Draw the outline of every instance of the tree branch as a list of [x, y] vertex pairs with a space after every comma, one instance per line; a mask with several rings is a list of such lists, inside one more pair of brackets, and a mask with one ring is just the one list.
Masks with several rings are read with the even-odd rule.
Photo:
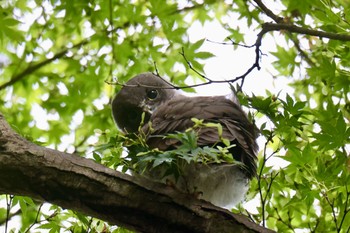
[[255, 3], [260, 7], [263, 12], [277, 23], [282, 23], [283, 21], [283, 17], [280, 17], [275, 14], [268, 8], [263, 4], [261, 0], [254, 0]]
[[7, 82], [1, 85], [0, 86], [0, 90], [2, 90], [9, 86], [10, 86], [24, 78], [26, 76], [31, 74], [37, 70], [50, 63], [55, 60], [60, 58], [64, 56], [70, 49], [79, 47], [84, 45], [89, 42], [86, 40], [84, 40], [76, 44], [71, 48], [69, 48], [65, 49], [58, 53], [53, 56], [52, 58], [44, 60], [33, 65], [30, 65], [25, 69], [21, 72], [16, 75], [15, 75]]
[[[310, 66], [315, 66], [315, 64], [309, 57], [306, 53], [300, 46], [299, 40], [293, 36], [291, 32], [287, 32], [287, 33], [289, 37], [292, 41], [294, 43], [295, 47], [300, 54]], [[262, 3], [261, 0], [254, 0], [257, 4], [262, 10], [265, 14], [271, 18], [277, 23], [284, 23], [284, 21], [282, 17], [280, 17], [275, 14]]]
[[[274, 13], [260, 0], [253, 0], [267, 16], [274, 20], [277, 24], [282, 24], [292, 26], [294, 25], [287, 24], [284, 22], [284, 18], [279, 16]], [[300, 46], [298, 39], [294, 38], [292, 35], [293, 32], [297, 32], [301, 29], [305, 29], [295, 26], [293, 27], [297, 27], [296, 31], [292, 28], [290, 32], [288, 29], [288, 35], [289, 37], [293, 42], [296, 48], [300, 54], [310, 66], [315, 66], [315, 64], [309, 57], [302, 49]], [[324, 35], [325, 32], [307, 29], [312, 31], [312, 33], [316, 33], [318, 37], [319, 36], [319, 32]], [[333, 39], [337, 39], [339, 34], [340, 35], [342, 34], [331, 33], [331, 35], [329, 36], [333, 37]], [[300, 33], [310, 35], [309, 32], [305, 31]], [[330, 38], [331, 40], [331, 38], [326, 36], [330, 35], [329, 34], [323, 37]], [[348, 40], [347, 38], [344, 39]]]
[[276, 22], [276, 24], [274, 23], [264, 23], [263, 26], [267, 31], [276, 31], [285, 30], [292, 33], [297, 33], [307, 35], [317, 36], [318, 37], [331, 39], [343, 41], [350, 41], [350, 35], [346, 34], [343, 34], [327, 32], [311, 29], [296, 26], [291, 24], [285, 23], [283, 17], [280, 17], [271, 11], [267, 6], [263, 4], [261, 0], [253, 0], [260, 8], [264, 13]]
[[294, 25], [282, 23], [276, 23], [278, 24], [272, 23], [265, 23], [261, 26], [267, 31], [278, 31], [285, 30], [289, 32], [302, 34], [307, 35], [316, 36], [322, 38], [326, 38], [335, 40], [346, 41], [350, 41], [350, 35], [346, 34], [341, 34], [337, 33], [327, 32], [299, 27]]
[[[249, 48], [255, 47], [255, 60], [253, 64], [247, 69], [245, 73], [241, 75], [231, 79], [223, 80], [214, 80], [209, 78], [195, 69], [185, 55], [183, 47], [180, 53], [185, 60], [190, 69], [200, 76], [206, 80], [206, 82], [190, 85], [178, 86], [168, 83], [175, 89], [181, 89], [197, 87], [211, 84], [216, 83], [233, 83], [241, 79], [240, 87], [242, 88], [246, 77], [255, 69], [260, 70], [260, 66], [261, 52], [260, 48], [262, 44], [262, 40], [264, 35], [269, 32], [274, 31], [287, 31], [296, 48], [300, 53], [302, 57], [304, 57], [308, 64], [314, 67], [314, 63], [306, 54], [300, 47], [299, 43], [296, 39], [292, 37], [291, 33], [297, 33], [307, 35], [316, 36], [321, 38], [325, 38], [343, 41], [350, 41], [350, 35], [327, 32], [305, 28], [290, 24], [284, 23], [283, 18], [276, 15], [261, 2], [261, 0], [254, 0], [261, 9], [266, 14], [271, 18], [278, 23], [262, 23], [262, 30], [257, 34], [257, 38], [254, 45], [244, 45], [238, 44], [231, 40], [231, 43], [219, 43], [225, 45], [231, 45], [233, 44]], [[117, 82], [104, 81], [108, 84], [113, 85], [120, 85], [124, 86], [125, 85]], [[157, 68], [156, 70], [156, 75], [160, 77]], [[209, 40], [207, 41], [214, 42]]]
[[159, 183], [155, 183], [139, 177], [132, 177], [105, 167], [85, 158], [42, 147], [27, 141], [12, 131], [2, 115], [0, 113], [0, 192], [18, 195], [24, 195], [40, 201], [48, 202], [104, 220], [111, 224], [115, 224], [141, 232], [273, 232], [250, 221], [245, 217], [214, 206], [209, 203], [177, 191], [171, 187]]

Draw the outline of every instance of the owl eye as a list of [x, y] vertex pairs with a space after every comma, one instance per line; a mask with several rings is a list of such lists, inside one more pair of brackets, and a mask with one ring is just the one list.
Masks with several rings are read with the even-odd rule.
[[155, 100], [153, 99], [157, 98], [158, 94], [158, 91], [154, 89], [147, 91], [147, 97], [151, 100]]

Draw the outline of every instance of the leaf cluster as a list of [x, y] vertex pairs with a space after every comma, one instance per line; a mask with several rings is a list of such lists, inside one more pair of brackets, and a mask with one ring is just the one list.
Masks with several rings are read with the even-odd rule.
[[[181, 174], [183, 164], [198, 163], [206, 164], [223, 163], [240, 163], [233, 159], [230, 148], [236, 146], [221, 136], [222, 140], [213, 146], [209, 146], [199, 147], [197, 143], [198, 137], [198, 131], [202, 128], [209, 127], [218, 129], [218, 135], [222, 135], [222, 126], [217, 123], [205, 123], [201, 120], [193, 119], [195, 125], [184, 132], [180, 132], [156, 136], [168, 140], [172, 140], [176, 146], [172, 149], [166, 151], [162, 151], [157, 148], [149, 148], [146, 142], [148, 135], [145, 135], [141, 128], [137, 134], [118, 135], [118, 138], [114, 137], [107, 143], [102, 145], [94, 153], [94, 157], [96, 161], [101, 162], [108, 166], [115, 168], [120, 168], [125, 172], [128, 170], [142, 174], [146, 170], [152, 170], [159, 166], [165, 167], [164, 174], [171, 174], [177, 177]], [[109, 149], [110, 153], [106, 153], [106, 149]], [[125, 148], [122, 150], [119, 148]], [[103, 155], [99, 151], [105, 154]]]

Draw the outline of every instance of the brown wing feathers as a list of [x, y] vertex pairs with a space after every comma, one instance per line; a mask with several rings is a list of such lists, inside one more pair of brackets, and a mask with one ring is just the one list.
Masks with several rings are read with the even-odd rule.
[[[181, 96], [167, 102], [158, 108], [153, 114], [150, 120], [152, 124], [153, 131], [151, 136], [148, 140], [148, 145], [164, 150], [169, 149], [169, 147], [176, 147], [174, 140], [166, 139], [159, 137], [153, 137], [156, 135], [165, 135], [168, 133], [181, 132], [194, 125], [191, 118], [203, 119], [206, 122], [220, 123], [223, 128], [223, 137], [237, 145], [231, 152], [236, 160], [243, 162], [247, 169], [248, 176], [251, 177], [256, 173], [255, 152], [257, 149], [257, 145], [255, 141], [257, 134], [254, 125], [250, 123], [246, 115], [239, 105], [221, 96], [217, 97], [194, 97], [190, 98]], [[219, 142], [219, 138], [218, 133], [216, 128], [205, 128], [200, 130], [199, 134], [198, 145], [213, 145]], [[148, 131], [147, 126], [144, 130]]]

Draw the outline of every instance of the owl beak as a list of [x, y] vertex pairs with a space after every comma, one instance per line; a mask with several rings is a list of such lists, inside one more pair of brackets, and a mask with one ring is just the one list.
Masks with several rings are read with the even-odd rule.
[[142, 101], [139, 106], [143, 111], [150, 114], [151, 115], [153, 114], [154, 110], [154, 108], [152, 107], [144, 101]]

